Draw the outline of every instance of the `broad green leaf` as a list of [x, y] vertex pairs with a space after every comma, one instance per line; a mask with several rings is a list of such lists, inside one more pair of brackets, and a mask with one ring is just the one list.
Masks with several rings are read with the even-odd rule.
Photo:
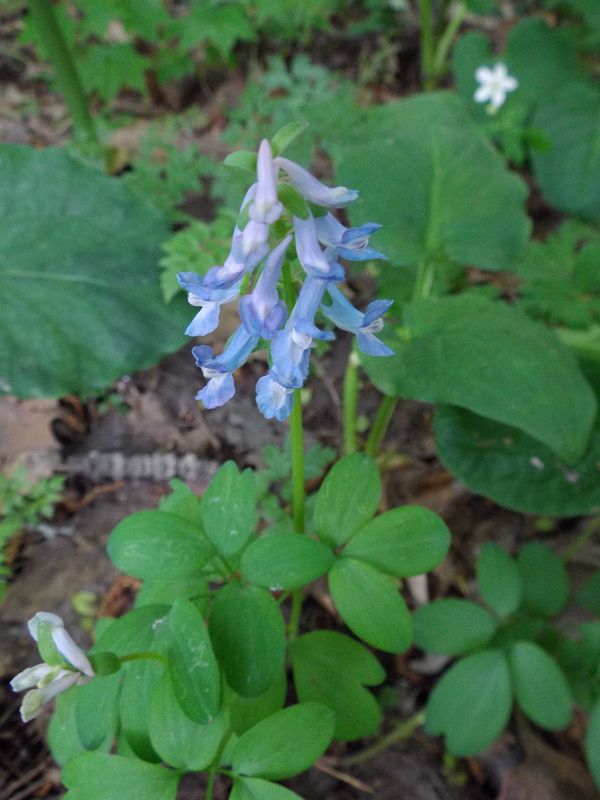
[[214, 475], [203, 497], [202, 504], [202, 514], [206, 535], [220, 553], [227, 556], [237, 553], [243, 546], [256, 527], [256, 509], [257, 495], [255, 474], [250, 470], [239, 471], [235, 463], [230, 461], [222, 465]]
[[480, 753], [492, 744], [499, 735], [509, 720], [512, 706], [512, 696], [508, 664], [503, 653], [498, 650], [487, 650], [469, 656], [459, 661], [450, 668], [437, 683], [430, 697], [427, 708], [426, 730], [433, 735], [445, 734], [446, 747], [455, 756], [465, 756]]
[[111, 739], [116, 732], [119, 716], [118, 704], [123, 674], [115, 673], [104, 677], [97, 677], [89, 683], [78, 687], [75, 696], [75, 718], [79, 737], [85, 749], [90, 750], [96, 750], [104, 741]]
[[173, 479], [168, 482], [171, 489], [170, 493], [162, 498], [159, 503], [159, 510], [165, 512], [184, 517], [198, 529], [202, 530], [201, 500], [200, 496], [196, 494], [180, 479]]
[[598, 702], [591, 714], [589, 718], [585, 742], [586, 756], [589, 768], [597, 787], [600, 788], [600, 702]]
[[410, 646], [412, 637], [412, 624], [406, 604], [393, 579], [364, 562], [344, 557], [337, 560], [329, 573], [328, 579], [331, 596], [338, 611], [346, 624], [355, 635], [372, 646], [387, 652], [397, 653], [402, 652]]
[[173, 767], [189, 771], [200, 771], [206, 769], [214, 759], [227, 729], [227, 717], [220, 713], [212, 722], [202, 725], [190, 719], [182, 710], [177, 700], [169, 674], [165, 671], [158, 681], [149, 700], [150, 705], [148, 722], [150, 739], [153, 747], [164, 762]]
[[191, 522], [181, 516], [161, 511], [143, 511], [132, 514], [121, 521], [113, 531], [108, 542], [108, 552], [111, 559], [122, 571], [140, 579], [155, 580], [183, 579], [199, 575], [213, 553], [211, 545]]
[[[47, 736], [49, 747], [53, 757], [61, 766], [67, 763], [86, 750], [79, 737], [75, 716], [75, 709], [78, 687], [68, 691], [57, 698], [55, 709], [49, 724]], [[104, 740], [100, 742], [97, 749], [103, 752], [109, 751], [113, 743], [113, 737], [111, 733]]]
[[437, 515], [423, 507], [409, 505], [386, 512], [367, 523], [350, 541], [343, 551], [345, 555], [365, 562], [379, 570], [400, 577], [413, 576], [427, 572], [439, 564], [444, 558], [450, 546], [450, 534], [443, 520]]
[[299, 795], [284, 787], [258, 778], [241, 778], [239, 777], [234, 779], [234, 785], [228, 800], [302, 800]]
[[271, 142], [271, 148], [274, 157], [281, 155], [288, 146], [298, 137], [304, 133], [309, 123], [305, 121], [296, 121], [288, 124], [279, 129], [273, 136]]
[[187, 716], [196, 723], [203, 724], [210, 722], [215, 718], [220, 708], [221, 698], [221, 676], [218, 663], [202, 616], [190, 601], [176, 599], [164, 625], [164, 633], [169, 663], [169, 669], [175, 695], [181, 707]]
[[95, 753], [84, 753], [73, 760], [62, 770], [62, 781], [69, 790], [71, 795], [79, 800], [138, 800], [142, 797], [146, 800], [175, 800], [180, 777], [180, 773], [156, 765], [148, 764], [138, 760], [121, 756]]
[[487, 542], [480, 551], [476, 566], [476, 576], [480, 594], [485, 603], [502, 617], [506, 616], [514, 612], [520, 606], [522, 588], [519, 570], [515, 561], [500, 547], [492, 542]]
[[335, 739], [352, 740], [372, 735], [378, 730], [381, 713], [379, 705], [371, 693], [364, 687], [381, 684], [385, 677], [385, 672], [375, 657], [358, 642], [342, 634], [332, 631], [313, 631], [298, 638], [290, 646], [296, 692], [301, 702], [317, 702], [326, 705], [335, 712]]
[[565, 727], [572, 716], [572, 703], [571, 694], [565, 676], [552, 658], [536, 644], [524, 641], [515, 643], [511, 649], [509, 659], [513, 686], [516, 700], [523, 711], [534, 723], [545, 729], [553, 730]]
[[260, 722], [241, 736], [234, 746], [232, 753], [232, 768], [235, 774], [277, 780], [291, 777], [309, 768], [325, 752], [333, 737], [335, 722], [335, 715], [330, 709], [323, 705], [315, 703], [302, 703], [282, 710]]
[[319, 537], [332, 546], [337, 546], [345, 543], [365, 524], [372, 518], [377, 509], [381, 494], [381, 481], [378, 470], [373, 460], [363, 454], [354, 454], [343, 458], [329, 471], [317, 494], [315, 508], [315, 527]]
[[[71, 393], [83, 396], [102, 391], [118, 377], [130, 371], [153, 365], [163, 355], [180, 347], [183, 341], [181, 330], [189, 314], [182, 305], [165, 308], [158, 285], [159, 245], [168, 234], [168, 225], [158, 213], [131, 194], [121, 182], [69, 157], [62, 149], [36, 149], [6, 144], [0, 146], [0, 166], [3, 178], [0, 194], [0, 212], [4, 222], [0, 239], [0, 303], [3, 307], [0, 337], [11, 345], [0, 350], [0, 392], [25, 396], [60, 396]], [[34, 318], [35, 324], [22, 324]]]
[[471, 490], [492, 499], [501, 505], [523, 513], [565, 516], [583, 515], [600, 510], [600, 484], [596, 465], [600, 460], [600, 433], [597, 428], [593, 432], [589, 447], [581, 460], [570, 465], [558, 457], [547, 447], [513, 427], [509, 427], [459, 408], [440, 406], [435, 417], [435, 436], [438, 455], [448, 470]]
[[490, 641], [496, 630], [496, 624], [492, 616], [483, 608], [467, 600], [452, 598], [448, 598], [435, 601], [417, 610], [413, 617], [415, 642], [419, 647], [432, 652], [453, 655], [459, 655], [483, 647]]
[[119, 656], [123, 656], [130, 653], [148, 651], [151, 647], [157, 626], [163, 621], [170, 608], [166, 605], [147, 605], [142, 608], [131, 611], [112, 621], [100, 632], [92, 649], [92, 653], [112, 652]]
[[[333, 146], [337, 181], [351, 187], [361, 187], [360, 199], [350, 210], [352, 221], [375, 219], [384, 226], [378, 235], [377, 246], [387, 254], [395, 266], [416, 265], [427, 258], [490, 269], [508, 269], [527, 241], [530, 225], [524, 209], [526, 187], [522, 180], [509, 172], [503, 160], [480, 130], [459, 98], [446, 92], [424, 94], [370, 108], [363, 125], [355, 127], [347, 145], [341, 140]], [[372, 143], [365, 158], [365, 142]]]
[[244, 579], [272, 590], [292, 590], [309, 584], [327, 572], [334, 562], [334, 557], [330, 549], [320, 543], [301, 534], [291, 533], [266, 537], [253, 542], [244, 552], [241, 559], [241, 572]]
[[582, 79], [584, 73], [584, 64], [579, 60], [575, 43], [574, 30], [563, 27], [551, 27], [542, 19], [529, 18], [522, 21], [511, 30], [507, 41], [506, 54], [506, 62], [510, 73], [519, 80], [519, 92], [535, 103], [549, 102], [558, 88]]
[[290, 184], [286, 183], [281, 183], [278, 188], [278, 198], [283, 205], [290, 214], [301, 219], [308, 219], [310, 213], [308, 203], [301, 194]]
[[461, 407], [519, 429], [547, 445], [566, 461], [574, 461], [581, 457], [587, 447], [597, 407], [592, 389], [583, 377], [574, 357], [553, 332], [504, 303], [491, 301], [479, 296], [467, 295], [431, 299], [407, 306], [405, 322], [411, 334], [408, 341], [387, 338], [397, 354], [385, 359], [363, 356], [362, 360], [371, 380], [386, 394]]
[[125, 739], [135, 756], [144, 761], [158, 763], [161, 759], [152, 746], [149, 731], [149, 702], [165, 666], [155, 660], [145, 659], [135, 661], [128, 665], [123, 677], [119, 701], [120, 722], [119, 739]]
[[570, 588], [568, 576], [564, 564], [558, 555], [542, 544], [537, 542], [532, 542], [525, 545], [518, 554], [517, 560], [522, 582], [522, 607], [546, 617], [550, 617], [559, 613], [567, 602]]
[[262, 695], [249, 698], [234, 692], [229, 686], [225, 685], [225, 697], [224, 704], [229, 712], [231, 728], [236, 734], [240, 735], [263, 719], [282, 709], [284, 705], [287, 691], [287, 683], [286, 674], [283, 669], [269, 689]]
[[227, 155], [224, 161], [225, 166], [235, 167], [251, 173], [252, 175], [256, 175], [257, 155], [255, 152], [245, 151], [235, 151]]
[[172, 578], [168, 580], [146, 580], [137, 593], [135, 599], [135, 608], [150, 604], [171, 604], [176, 598], [189, 599], [194, 599], [195, 605], [200, 608], [200, 602], [208, 603], [208, 582], [206, 578], [202, 578], [197, 574], [184, 577]]
[[286, 645], [284, 621], [279, 606], [268, 591], [258, 586], [243, 586], [236, 582], [230, 582], [219, 591], [213, 602], [209, 619], [210, 636], [220, 664], [232, 689], [245, 697], [257, 697], [265, 693], [281, 673], [284, 662]]
[[600, 616], [600, 570], [598, 570], [586, 581], [578, 592], [576, 597], [578, 604], [593, 614]]
[[548, 202], [560, 210], [593, 220], [600, 220], [600, 92], [596, 86], [583, 84], [562, 87], [560, 92], [540, 106], [533, 123], [545, 132], [552, 144], [547, 152], [533, 152], [532, 156], [534, 171], [543, 193]]

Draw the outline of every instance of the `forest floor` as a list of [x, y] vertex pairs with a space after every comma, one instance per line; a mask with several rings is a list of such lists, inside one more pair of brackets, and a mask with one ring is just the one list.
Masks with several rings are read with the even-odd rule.
[[[0, 610], [0, 800], [29, 800], [62, 797], [59, 773], [43, 741], [47, 715], [24, 727], [18, 715], [19, 699], [10, 692], [8, 682], [15, 673], [34, 662], [35, 649], [27, 634], [26, 621], [40, 608], [59, 613], [83, 644], [90, 644], [85, 630], [91, 617], [76, 612], [71, 599], [86, 591], [93, 599], [91, 614], [117, 616], [131, 607], [137, 583], [118, 574], [105, 553], [106, 541], [113, 527], [127, 514], [156, 506], [169, 487], [165, 476], [173, 467], [195, 492], [201, 493], [219, 463], [231, 457], [241, 466], [262, 466], [264, 444], [283, 444], [287, 427], [262, 419], [254, 404], [254, 383], [264, 367], [257, 358], [239, 372], [237, 397], [225, 407], [207, 412], [194, 401], [200, 377], [186, 346], [151, 369], [120, 378], [104, 398], [47, 400], [0, 399], [0, 469], [10, 471], [17, 462], [25, 464], [32, 475], [66, 474], [65, 494], [51, 522], [22, 532], [11, 545], [10, 557], [13, 579]], [[309, 800], [352, 800], [372, 797], [388, 800], [598, 800], [585, 769], [581, 749], [583, 719], [577, 715], [567, 731], [545, 734], [516, 717], [497, 743], [480, 757], [455, 761], [444, 754], [442, 740], [430, 738], [419, 727], [412, 736], [361, 762], [358, 754], [374, 741], [336, 746], [312, 771], [286, 784]], [[535, 536], [560, 552], [573, 543], [585, 520], [565, 518], [541, 534], [535, 518], [507, 511], [457, 485], [436, 458], [431, 426], [432, 409], [424, 404], [403, 401], [398, 407], [384, 443], [382, 509], [406, 503], [423, 504], [443, 516], [453, 534], [451, 554], [426, 582], [413, 581], [406, 594], [411, 605], [441, 596], [467, 596], [473, 584], [472, 566], [481, 544], [492, 539], [512, 552]], [[14, 19], [0, 20], [0, 78], [7, 88], [0, 97], [0, 141], [43, 146], [64, 144], [70, 129], [64, 104], [39, 77], [42, 68], [16, 44]], [[433, 682], [446, 662], [413, 649], [399, 656], [386, 658], [387, 682], [379, 697], [385, 705], [383, 733], [423, 708]], [[342, 412], [340, 398], [342, 374], [348, 343], [343, 337], [326, 356], [311, 385], [312, 397], [304, 412], [308, 441], [339, 449]], [[196, 144], [206, 152], [217, 153], [224, 108], [244, 83], [238, 74], [217, 85], [203, 101], [209, 126], [198, 135]], [[304, 626], [341, 627], [322, 587], [318, 583], [308, 600]], [[416, 79], [415, 41], [408, 39], [399, 50], [405, 84], [396, 83], [396, 93], [408, 92]], [[600, 566], [600, 545], [591, 542], [570, 566], [574, 570]], [[366, 387], [361, 396], [360, 413], [371, 419], [379, 398]], [[180, 800], [200, 797], [201, 787], [186, 779], [180, 790]], [[541, 209], [533, 192], [531, 207], [538, 210], [540, 231], [555, 221]], [[224, 784], [214, 796], [222, 800], [228, 795]], [[135, 141], [136, 133], [124, 132], [121, 140]]]

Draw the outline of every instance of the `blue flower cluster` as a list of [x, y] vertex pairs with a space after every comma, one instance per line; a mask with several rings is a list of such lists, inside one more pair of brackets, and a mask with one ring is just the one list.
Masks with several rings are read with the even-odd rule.
[[[220, 355], [215, 356], [211, 347], [201, 344], [191, 350], [208, 383], [195, 396], [209, 409], [222, 405], [235, 394], [233, 372], [244, 363], [262, 340], [270, 341], [271, 367], [268, 374], [258, 380], [256, 391], [257, 404], [264, 417], [284, 420], [291, 413], [294, 389], [301, 387], [307, 378], [311, 348], [316, 340], [334, 339], [333, 333], [321, 330], [314, 321], [318, 309], [338, 327], [357, 335], [359, 349], [370, 355], [385, 356], [393, 353], [376, 335], [383, 327], [382, 316], [393, 303], [385, 300], [372, 302], [363, 314], [350, 303], [336, 285], [344, 280], [345, 274], [339, 258], [356, 261], [386, 258], [383, 254], [369, 247], [369, 237], [382, 226], [372, 223], [356, 228], [346, 228], [327, 210], [346, 206], [358, 197], [358, 192], [342, 187], [328, 188], [299, 165], [282, 157], [273, 158], [269, 142], [263, 139], [257, 155], [257, 179], [244, 196], [240, 217], [248, 220], [242, 230], [235, 228], [230, 252], [223, 265], [213, 267], [203, 276], [190, 272], [179, 273], [178, 282], [188, 293], [189, 303], [200, 309], [186, 330], [188, 336], [205, 336], [218, 327], [220, 306], [239, 297], [244, 278], [262, 264], [262, 270], [251, 291], [239, 300], [240, 325]], [[305, 200], [327, 211], [323, 216], [292, 217], [293, 231], [272, 248], [269, 242], [271, 226], [284, 215], [284, 208], [277, 195], [280, 171]], [[295, 305], [289, 315], [278, 291], [281, 269], [293, 238], [298, 259], [306, 275]]]

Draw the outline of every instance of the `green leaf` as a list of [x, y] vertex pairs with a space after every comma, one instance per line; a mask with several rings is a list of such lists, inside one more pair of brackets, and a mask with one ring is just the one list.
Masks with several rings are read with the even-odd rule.
[[250, 469], [240, 472], [234, 462], [230, 461], [222, 465], [214, 475], [203, 497], [202, 504], [202, 516], [207, 537], [221, 554], [227, 556], [237, 553], [243, 546], [255, 529], [257, 520], [256, 507], [257, 498], [256, 481], [254, 473]]
[[212, 546], [202, 537], [200, 529], [181, 516], [161, 511], [142, 511], [132, 514], [121, 521], [113, 531], [108, 542], [108, 552], [111, 559], [123, 572], [144, 580], [166, 580], [199, 576], [203, 568], [213, 553]]
[[308, 219], [310, 212], [307, 202], [301, 194], [289, 183], [281, 183], [278, 187], [278, 198], [285, 208], [294, 216], [304, 220]]
[[86, 93], [97, 93], [100, 98], [107, 101], [111, 100], [117, 96], [122, 88], [137, 90], [142, 94], [146, 94], [145, 72], [152, 66], [150, 60], [136, 51], [132, 43], [117, 43], [108, 45], [103, 43], [99, 43], [91, 46], [77, 58], [78, 70], [82, 80]]
[[[350, 136], [332, 147], [338, 181], [349, 187], [360, 187], [361, 198], [350, 211], [352, 221], [375, 219], [384, 226], [378, 237], [378, 245], [396, 265], [416, 265], [425, 259], [456, 262], [488, 269], [508, 269], [528, 239], [530, 224], [523, 207], [527, 192], [524, 182], [508, 170], [502, 158], [490, 144], [458, 97], [446, 92], [424, 94], [370, 108], [363, 125], [355, 125]], [[365, 158], [365, 141], [377, 143]]]
[[509, 720], [512, 706], [512, 697], [509, 670], [505, 655], [500, 650], [487, 650], [469, 656], [459, 661], [446, 672], [436, 685], [428, 701], [426, 727], [429, 733], [435, 735], [444, 734], [446, 738], [446, 747], [454, 756], [466, 756], [482, 752], [494, 742]]
[[214, 599], [209, 620], [210, 635], [217, 656], [230, 686], [237, 692], [246, 697], [257, 697], [265, 693], [278, 677], [283, 668], [286, 646], [284, 622], [280, 608], [270, 593], [259, 586], [242, 586], [235, 581], [223, 586]]
[[225, 166], [234, 167], [249, 172], [254, 176], [256, 175], [257, 163], [257, 156], [256, 152], [244, 151], [239, 150], [228, 154], [224, 160]]
[[119, 709], [118, 705], [122, 679], [122, 674], [117, 673], [104, 677], [97, 677], [89, 683], [78, 687], [75, 696], [75, 719], [79, 737], [84, 748], [88, 750], [94, 750], [107, 740], [111, 740], [116, 732], [119, 718]]
[[600, 460], [600, 431], [594, 429], [588, 449], [581, 460], [571, 465], [557, 457], [550, 449], [515, 428], [500, 424], [462, 409], [442, 405], [435, 415], [435, 435], [438, 455], [448, 470], [470, 489], [487, 497], [508, 508], [525, 513], [566, 516], [582, 515], [600, 510], [600, 487], [596, 465]]
[[142, 797], [146, 800], [175, 800], [180, 777], [180, 773], [134, 759], [121, 756], [95, 753], [84, 753], [73, 760], [62, 770], [62, 781], [78, 800], [138, 800]]
[[241, 570], [243, 579], [274, 591], [279, 590], [292, 590], [309, 584], [327, 572], [334, 562], [334, 557], [330, 549], [320, 543], [301, 534], [293, 533], [285, 534], [273, 535], [254, 541], [244, 552], [241, 559]]
[[474, 603], [467, 600], [452, 598], [447, 598], [435, 601], [417, 610], [414, 616], [415, 643], [422, 648], [432, 652], [450, 655], [459, 655], [483, 647], [490, 641], [496, 630], [496, 624], [492, 616], [484, 609]]
[[362, 357], [365, 369], [376, 386], [386, 394], [458, 406], [519, 429], [546, 444], [566, 461], [574, 461], [581, 457], [587, 446], [596, 412], [596, 400], [590, 386], [583, 377], [574, 357], [552, 332], [504, 303], [490, 301], [479, 296], [468, 295], [431, 299], [410, 305], [406, 310], [406, 320], [410, 333], [410, 341], [388, 340], [397, 354], [388, 358]]
[[372, 518], [377, 509], [381, 494], [381, 481], [377, 467], [372, 459], [362, 454], [354, 454], [343, 458], [335, 464], [326, 477], [317, 494], [315, 508], [315, 527], [319, 537], [332, 546], [342, 545], [346, 542]]
[[593, 614], [600, 616], [600, 570], [598, 570], [586, 581], [578, 592], [576, 596], [578, 604]]
[[560, 557], [547, 547], [537, 542], [532, 542], [525, 545], [518, 554], [517, 560], [522, 582], [522, 606], [530, 611], [537, 613], [545, 617], [550, 617], [559, 613], [567, 602], [570, 590], [569, 579], [564, 565]]
[[400, 577], [413, 576], [427, 572], [439, 564], [445, 557], [450, 545], [450, 534], [443, 520], [437, 515], [425, 508], [407, 505], [384, 513], [366, 524], [350, 541], [344, 550], [344, 555], [363, 561], [381, 571]]
[[302, 800], [299, 795], [284, 787], [258, 778], [238, 778], [234, 778], [234, 784], [232, 792], [229, 796], [229, 800]]
[[231, 728], [236, 734], [240, 735], [263, 719], [282, 709], [284, 705], [287, 691], [287, 681], [286, 674], [283, 669], [269, 689], [262, 695], [250, 698], [238, 694], [225, 684], [225, 697], [224, 704], [229, 711]]
[[185, 714], [196, 723], [204, 724], [213, 720], [219, 711], [221, 696], [221, 677], [219, 668], [203, 618], [190, 601], [176, 599], [166, 621], [164, 631], [167, 641], [167, 653], [169, 660], [169, 669], [175, 695]]
[[161, 759], [155, 751], [150, 740], [149, 729], [149, 701], [164, 668], [157, 660], [135, 660], [128, 665], [123, 678], [119, 703], [120, 721], [119, 741], [125, 740], [127, 744], [136, 757], [144, 761], [158, 763]]
[[133, 610], [110, 622], [108, 626], [101, 631], [92, 649], [92, 653], [112, 652], [119, 656], [123, 656], [133, 652], [148, 651], [152, 644], [156, 628], [165, 617], [169, 610], [169, 605], [147, 605], [142, 608]]
[[[157, 269], [160, 242], [169, 234], [164, 218], [131, 194], [120, 182], [70, 158], [64, 151], [48, 148], [39, 150], [6, 144], [0, 146], [3, 183], [0, 192], [0, 209], [4, 223], [0, 240], [0, 302], [3, 308], [0, 336], [12, 345], [0, 352], [0, 391], [23, 396], [61, 396], [72, 393], [84, 396], [101, 391], [120, 375], [155, 364], [161, 356], [182, 346], [181, 326], [189, 315], [182, 304], [167, 311], [160, 295]], [[33, 326], [23, 326], [23, 319], [36, 318]], [[152, 318], [152, 335], [148, 335], [148, 320]]]
[[[67, 763], [86, 750], [79, 737], [75, 716], [75, 706], [78, 692], [81, 687], [77, 687], [62, 694], [57, 698], [55, 709], [48, 728], [48, 744], [53, 757], [61, 766]], [[97, 746], [101, 751], [106, 752], [110, 749], [113, 743], [113, 737], [111, 733]]]
[[565, 677], [556, 663], [547, 653], [534, 643], [522, 641], [514, 644], [511, 649], [509, 659], [513, 686], [516, 700], [523, 711], [534, 723], [545, 729], [554, 730], [565, 727], [570, 720], [572, 713], [572, 703], [571, 694]]
[[547, 152], [532, 152], [534, 171], [543, 193], [550, 204], [563, 211], [594, 220], [600, 220], [600, 92], [596, 86], [583, 84], [565, 86], [547, 102], [539, 107], [533, 123], [543, 130], [550, 140], [550, 147]]
[[185, 518], [197, 529], [202, 530], [201, 498], [196, 494], [180, 479], [173, 479], [168, 482], [171, 489], [171, 493], [163, 497], [159, 503], [159, 511], [177, 515]]
[[273, 136], [271, 140], [271, 147], [274, 158], [281, 155], [288, 146], [297, 138], [303, 134], [308, 127], [309, 123], [305, 121], [297, 121], [289, 123], [278, 130]]
[[340, 633], [332, 631], [314, 631], [299, 637], [290, 646], [295, 688], [301, 702], [317, 702], [326, 705], [335, 712], [335, 739], [352, 740], [372, 735], [378, 730], [381, 714], [380, 707], [371, 693], [363, 687], [381, 684], [385, 677], [385, 672], [375, 657], [358, 642]]
[[165, 672], [158, 681], [149, 699], [150, 705], [148, 722], [150, 739], [153, 747], [164, 762], [175, 768], [190, 771], [200, 771], [206, 769], [213, 761], [218, 751], [221, 742], [227, 730], [227, 720], [225, 714], [219, 714], [212, 722], [202, 725], [195, 722], [183, 713], [175, 694], [169, 674]]
[[242, 735], [234, 746], [232, 753], [232, 770], [239, 775], [277, 780], [291, 777], [307, 769], [325, 752], [333, 737], [335, 722], [335, 714], [328, 708], [318, 703], [302, 703], [282, 710], [262, 721]]
[[480, 594], [485, 603], [502, 617], [506, 616], [514, 612], [520, 605], [522, 589], [520, 573], [516, 563], [502, 548], [492, 542], [487, 542], [480, 551], [476, 566], [476, 576]]
[[597, 787], [600, 788], [600, 702], [598, 702], [592, 712], [589, 719], [585, 742], [586, 757], [590, 771]]
[[344, 557], [337, 560], [329, 573], [328, 579], [331, 596], [338, 611], [349, 628], [361, 639], [372, 646], [387, 652], [396, 653], [402, 652], [410, 646], [412, 638], [412, 626], [410, 616], [404, 600], [398, 591], [395, 581], [364, 562]]

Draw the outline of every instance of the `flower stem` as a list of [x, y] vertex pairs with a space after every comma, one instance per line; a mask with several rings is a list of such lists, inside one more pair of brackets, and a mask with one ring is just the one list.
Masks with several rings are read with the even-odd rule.
[[343, 392], [343, 431], [344, 453], [348, 455], [356, 452], [357, 446], [356, 427], [357, 429], [357, 414], [359, 383], [359, 360], [353, 348], [349, 355], [344, 377]]
[[64, 97], [76, 130], [82, 137], [91, 141], [98, 141], [95, 125], [89, 111], [80, 78], [70, 51], [68, 47], [55, 14], [53, 3], [49, 0], [30, 0], [29, 7], [45, 55], [53, 65], [57, 83]]
[[365, 450], [366, 454], [372, 458], [375, 458], [382, 441], [393, 416], [399, 398], [385, 395], [382, 399], [374, 421], [370, 431]]
[[415, 730], [425, 722], [425, 712], [419, 711], [407, 720], [402, 720], [393, 727], [391, 731], [380, 738], [371, 746], [343, 760], [342, 763], [344, 767], [352, 766], [364, 763], [370, 760], [386, 750], [396, 742], [410, 738]]
[[465, 2], [460, 2], [454, 14], [449, 21], [437, 44], [433, 60], [433, 70], [436, 77], [441, 76], [445, 69], [448, 53], [456, 35], [466, 16], [468, 10]]
[[435, 81], [433, 59], [434, 61], [434, 51], [433, 30], [431, 0], [420, 0], [421, 22], [421, 70], [424, 89], [428, 91], [435, 88]]
[[139, 652], [135, 653], [131, 653], [123, 656], [119, 656], [119, 660], [122, 662], [126, 662], [138, 660], [154, 660], [159, 661], [164, 664], [168, 663], [167, 659], [162, 655], [158, 653], [150, 652]]

